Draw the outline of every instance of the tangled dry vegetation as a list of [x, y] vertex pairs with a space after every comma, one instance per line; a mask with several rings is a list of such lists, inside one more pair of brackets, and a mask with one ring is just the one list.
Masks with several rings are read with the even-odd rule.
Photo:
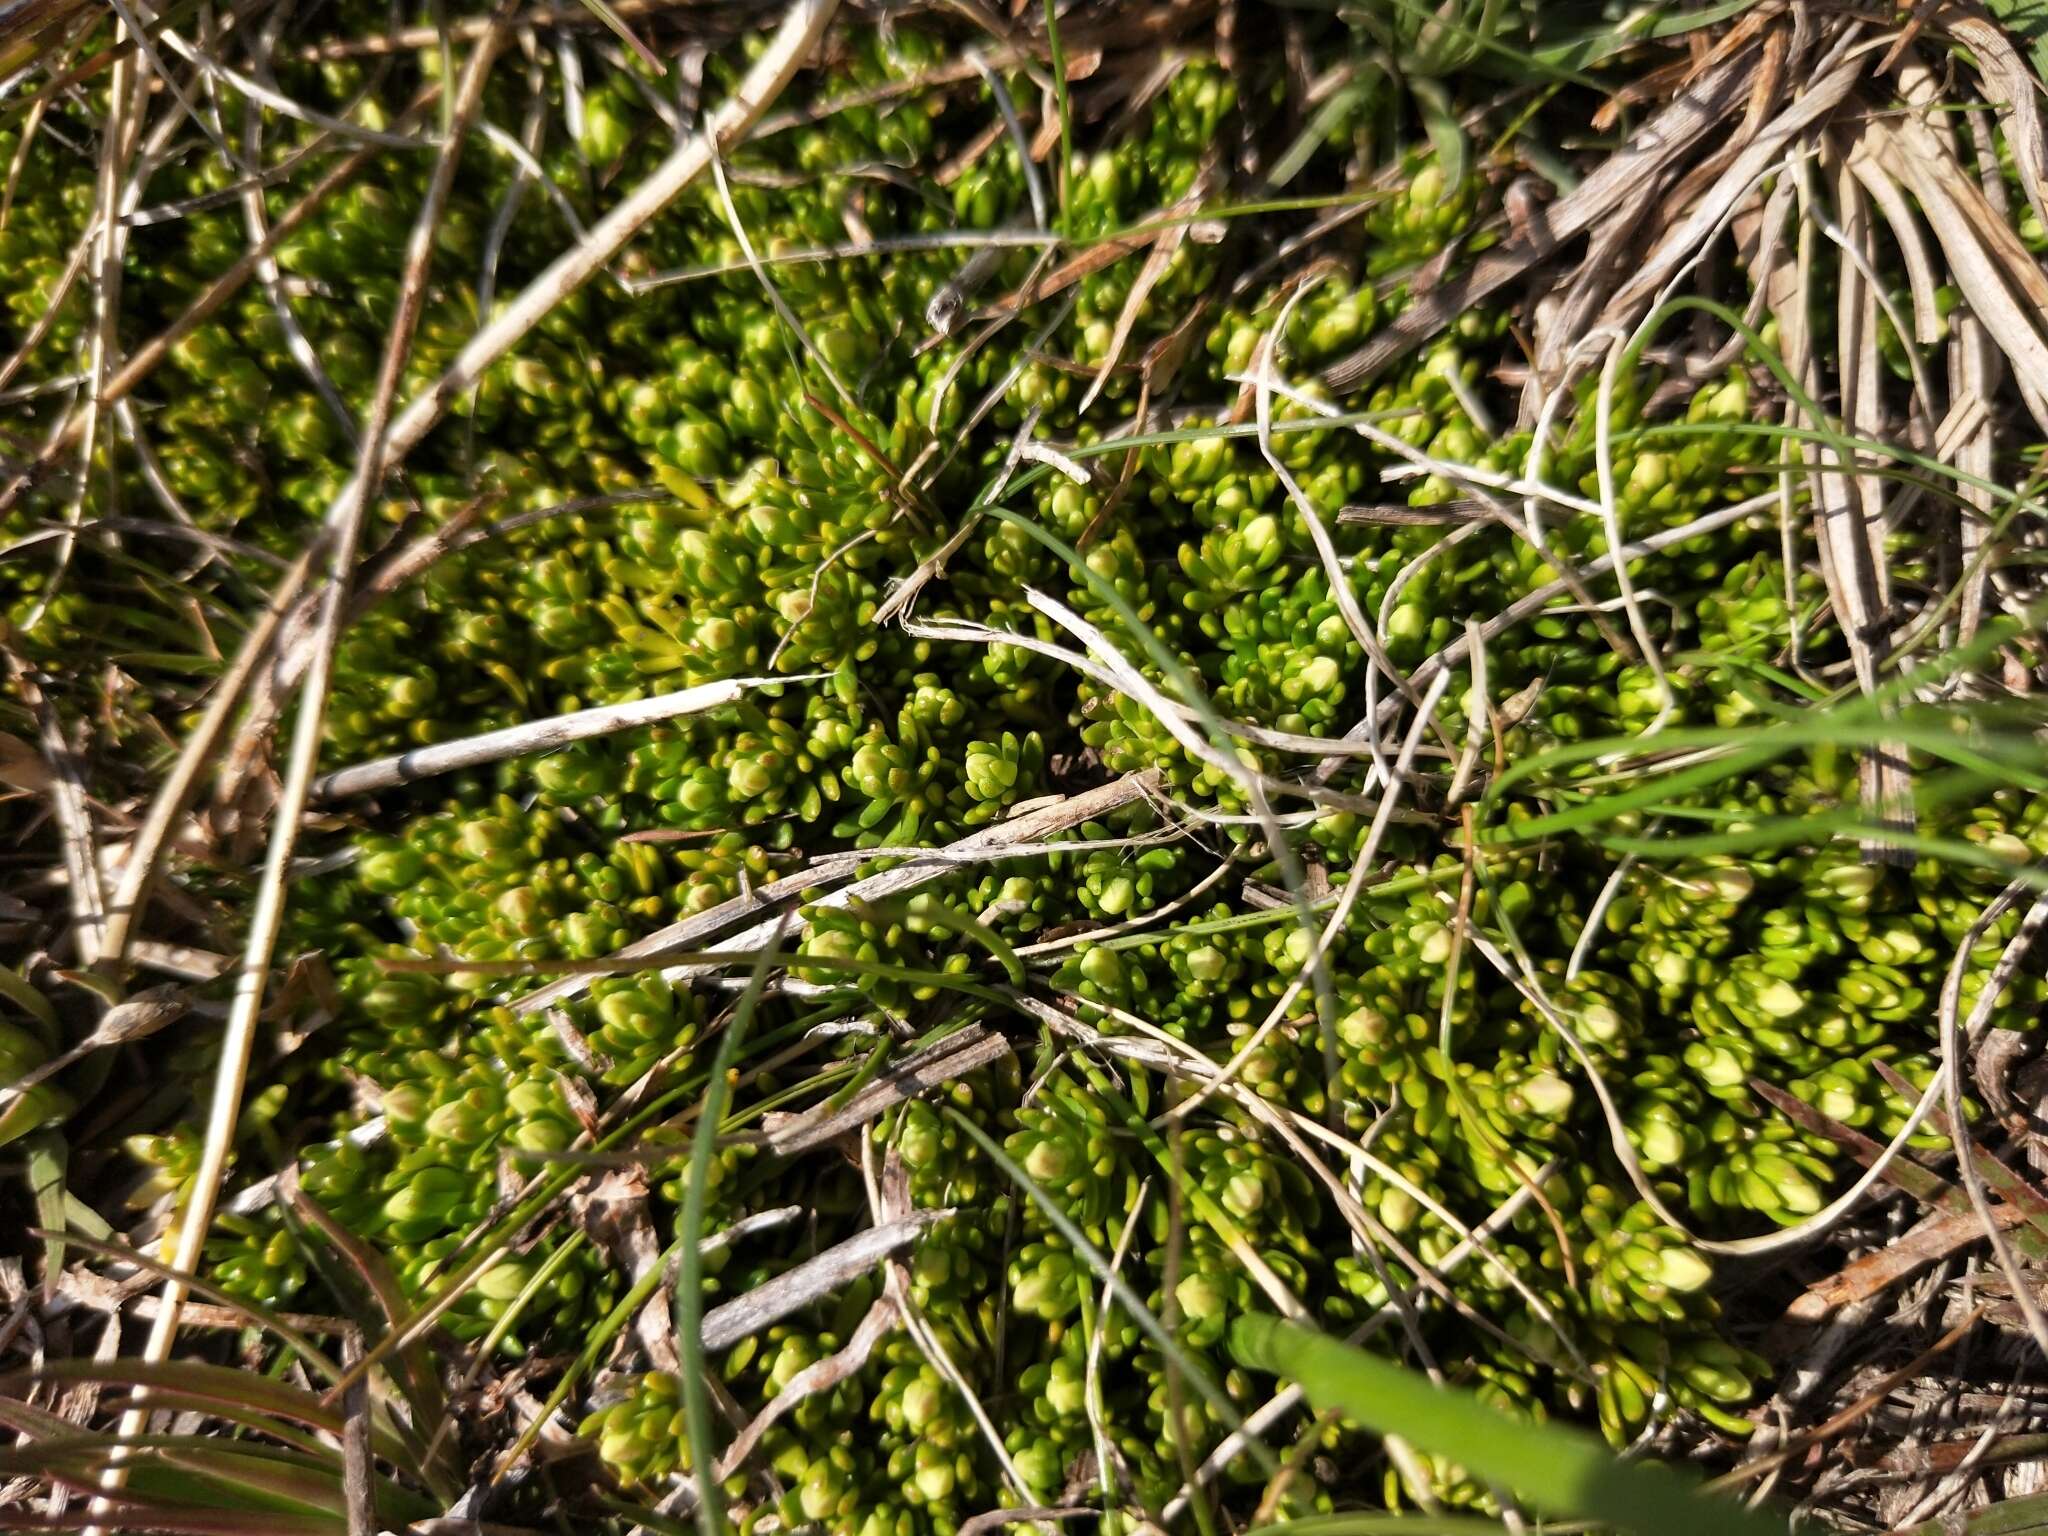
[[[0, 601], [1, 906], [0, 1526], [166, 1532], [828, 1531], [834, 1536], [971, 1536], [1001, 1527], [1383, 1536], [1563, 1521], [1649, 1530], [2030, 1531], [2048, 1525], [2048, 1061], [2039, 1053], [2048, 886], [2043, 454], [2048, 432], [2048, 135], [2023, 7], [1362, 0], [891, 4], [280, 0], [12, 0], [0, 8]], [[1704, 1500], [1656, 1463], [1691, 1462], [1725, 1497]]]

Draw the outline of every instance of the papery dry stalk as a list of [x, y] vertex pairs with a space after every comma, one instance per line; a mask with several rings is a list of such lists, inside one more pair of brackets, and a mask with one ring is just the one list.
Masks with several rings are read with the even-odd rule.
[[[898, 850], [889, 856], [901, 860], [898, 866], [822, 898], [820, 904], [836, 908], [857, 900], [875, 900], [904, 893], [938, 879], [964, 861], [999, 856], [1003, 850], [1036, 843], [1139, 800], [1159, 782], [1155, 771], [1128, 775], [1051, 805], [1038, 807], [962, 839], [944, 850]], [[877, 855], [867, 852], [845, 855], [774, 882], [637, 940], [608, 958], [619, 960], [646, 959], [699, 945], [834, 878], [841, 878]], [[510, 1003], [515, 1013], [533, 1013], [583, 993], [596, 978], [572, 973]], [[710, 946], [741, 955], [765, 942], [777, 925], [772, 919]], [[661, 979], [672, 982], [710, 972], [711, 965], [691, 964], [660, 970]], [[819, 866], [829, 864], [835, 872], [829, 875]]]
[[1990, 17], [1983, 6], [1952, 1], [1934, 7], [1931, 22], [1965, 45], [1968, 53], [1950, 56], [1951, 60], [1970, 64], [1984, 78], [1984, 100], [1995, 105], [2026, 201], [2044, 227], [2048, 227], [2048, 136], [2039, 99], [2040, 80], [2015, 46], [2011, 35]]
[[781, 1418], [807, 1398], [847, 1380], [862, 1369], [881, 1340], [901, 1323], [897, 1304], [886, 1295], [875, 1300], [847, 1343], [838, 1351], [796, 1373], [729, 1445], [717, 1468], [721, 1480], [738, 1472], [766, 1432]]
[[950, 1209], [920, 1210], [899, 1219], [864, 1230], [704, 1314], [701, 1327], [702, 1346], [708, 1354], [724, 1350], [805, 1307], [835, 1293], [885, 1259], [909, 1248], [927, 1228], [956, 1214]]
[[853, 1132], [896, 1105], [931, 1088], [989, 1066], [1011, 1052], [1010, 1042], [984, 1025], [971, 1025], [908, 1057], [880, 1075], [838, 1109], [794, 1117], [767, 1130], [762, 1140], [771, 1155], [788, 1156], [807, 1151]]
[[[1891, 649], [1892, 597], [1885, 543], [1885, 501], [1882, 486], [1857, 457], [1845, 454], [1818, 475], [1821, 497], [1814, 507], [1815, 538], [1832, 608], [1849, 648], [1859, 687], [1867, 697], [1876, 693]], [[1883, 441], [1888, 436], [1878, 349], [1879, 298], [1871, 278], [1875, 254], [1868, 199], [1860, 182], [1848, 165], [1837, 165], [1834, 189], [1844, 247], [1837, 278], [1837, 374], [1842, 414], [1851, 430], [1866, 441]], [[1906, 749], [1897, 742], [1881, 742], [1861, 757], [1862, 806], [1878, 825], [1892, 831], [1910, 832], [1914, 824], [1910, 765]], [[1892, 840], [1868, 839], [1862, 848], [1868, 862], [1910, 862], [1911, 854]]]
[[[648, 177], [587, 230], [580, 239], [489, 318], [436, 381], [407, 404], [392, 421], [383, 453], [394, 468], [489, 371], [559, 304], [607, 266], [625, 244], [707, 168], [713, 156], [727, 154], [746, 134], [804, 65], [836, 8], [837, 0], [794, 0], [766, 51], [700, 131], [677, 146]], [[288, 634], [279, 666], [262, 680], [255, 716], [266, 719], [274, 715], [277, 697], [302, 675], [311, 651], [310, 626], [302, 621]], [[343, 513], [356, 486], [351, 481], [326, 514], [331, 527]]]
[[[2043, 927], [2048, 927], [2048, 895], [2037, 896], [2001, 953], [1965, 1019], [1960, 1017], [1962, 977], [1978, 941], [2007, 907], [2016, 904], [2027, 885], [2015, 879], [1987, 909], [1968, 932], [1945, 979], [1939, 1003], [1940, 1051], [1948, 1137], [1957, 1148], [1960, 1179], [2037, 1348], [2048, 1356], [2048, 1315], [2034, 1298], [2008, 1239], [1997, 1223], [1986, 1186], [1994, 1183], [2003, 1197], [2026, 1211], [2034, 1227], [2048, 1234], [2048, 1198], [1993, 1158], [1979, 1155], [1966, 1120], [1962, 1087], [1970, 1046], [1974, 1046]], [[1878, 1062], [1882, 1076], [1887, 1064]]]
[[1736, 206], [1784, 156], [1787, 146], [1842, 105], [1864, 71], [1861, 59], [1839, 62], [1815, 79], [1793, 104], [1771, 122], [1701, 196], [1682, 221], [1668, 230], [1608, 305], [1602, 323], [1613, 325], [1627, 324], [1678, 271], [1718, 234]]
[[516, 757], [550, 752], [579, 741], [722, 707], [754, 689], [802, 683], [802, 676], [727, 679], [633, 701], [589, 708], [451, 741], [441, 742], [344, 768], [315, 779], [311, 793], [314, 800], [340, 800], [398, 787], [429, 777]]
[[[342, 1435], [343, 1471], [342, 1481], [348, 1536], [375, 1536], [378, 1526], [371, 1454], [371, 1425], [369, 1385], [367, 1379], [357, 1381], [343, 1399], [344, 1428]], [[362, 1356], [361, 1330], [351, 1327], [343, 1337], [343, 1366], [356, 1364]]]
[[1691, 84], [1570, 193], [1547, 208], [1537, 229], [1477, 258], [1469, 271], [1442, 285], [1411, 306], [1360, 349], [1324, 370], [1322, 379], [1338, 394], [1351, 392], [1483, 300], [1578, 237], [1634, 202], [1644, 186], [1665, 175], [1721, 124], [1749, 87], [1750, 60], [1741, 58], [1725, 61]]
[[129, 843], [116, 887], [108, 906], [102, 961], [109, 972], [117, 976], [132, 946], [132, 933], [147, 907], [149, 893], [174, 824], [182, 817], [237, 705], [245, 684], [262, 662], [282, 620], [295, 603], [323, 543], [315, 540], [302, 552], [249, 628], [230, 666], [216, 682], [201, 719], [187, 737], [170, 772], [159, 782], [142, 824]]
[[[638, 1169], [616, 1169], [604, 1175], [575, 1201], [582, 1209], [584, 1227], [597, 1245], [620, 1265], [629, 1281], [637, 1284], [662, 1258], [648, 1211], [649, 1187], [646, 1174]], [[682, 1368], [669, 1316], [667, 1287], [660, 1287], [633, 1318], [634, 1333], [655, 1369], [677, 1375]]]
[[8, 654], [9, 668], [23, 700], [35, 714], [43, 772], [40, 776], [60, 838], [64, 871], [72, 913], [72, 941], [82, 963], [91, 965], [103, 949], [106, 914], [95, 831], [81, 765], [55, 708], [36, 681]]
[[2011, 365], [2023, 399], [2038, 423], [2048, 428], [2048, 339], [2041, 316], [2048, 313], [2048, 279], [2005, 218], [1994, 209], [1978, 182], [1961, 167], [1952, 148], [1927, 120], [1942, 104], [1938, 87], [1923, 67], [1902, 70], [1902, 93], [1915, 112], [1867, 117], [1860, 129], [1861, 144], [1877, 163], [1915, 195], [1947, 262], [1952, 279]]

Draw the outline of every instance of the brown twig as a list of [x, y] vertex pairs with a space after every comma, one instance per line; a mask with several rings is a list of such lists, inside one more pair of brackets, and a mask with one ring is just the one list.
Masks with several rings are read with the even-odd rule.
[[1983, 1316], [1982, 1307], [1969, 1312], [1933, 1344], [1903, 1366], [1885, 1376], [1857, 1400], [1812, 1429], [1793, 1436], [1766, 1454], [1749, 1461], [1704, 1484], [1703, 1491], [1719, 1491], [1740, 1485], [1773, 1471], [1809, 1448], [1832, 1440], [1868, 1416], [1900, 1385], [1920, 1379], [1929, 1365], [1960, 1343]]
[[[1035, 808], [939, 850], [905, 850], [899, 865], [822, 899], [821, 905], [840, 906], [854, 899], [874, 900], [907, 892], [937, 879], [960, 863], [1003, 857], [1018, 846], [1036, 843], [1141, 799], [1156, 782], [1156, 774], [1133, 774], [1049, 806]], [[854, 870], [872, 855], [852, 854], [774, 882], [637, 940], [609, 958], [616, 960], [650, 958], [708, 940]], [[509, 1004], [516, 1014], [540, 1011], [588, 989], [590, 976], [568, 975]], [[772, 920], [715, 943], [717, 950], [743, 952], [757, 946], [775, 926]], [[699, 974], [699, 966], [664, 970], [664, 980]]]
[[[1984, 1226], [1974, 1212], [1934, 1216], [1880, 1249], [1857, 1259], [1833, 1275], [1812, 1284], [1787, 1309], [1780, 1321], [1816, 1324], [1844, 1306], [1879, 1295], [1929, 1265], [1985, 1238]], [[2006, 1230], [2025, 1221], [2025, 1212], [2006, 1204], [1994, 1210], [1994, 1222]]]

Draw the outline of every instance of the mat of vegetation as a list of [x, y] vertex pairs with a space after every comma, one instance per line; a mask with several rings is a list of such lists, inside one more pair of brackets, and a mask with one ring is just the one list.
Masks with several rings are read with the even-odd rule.
[[[1335, 1536], [1524, 1527], [1545, 1515], [1665, 1532], [1781, 1529], [1791, 1500], [1832, 1530], [2040, 1526], [2048, 1218], [2038, 1038], [2048, 886], [2043, 432], [2048, 430], [2048, 154], [2030, 38], [1974, 5], [1211, 3], [388, 6], [365, 0], [23, 0], [0, 11], [0, 657], [0, 861], [0, 1209], [0, 1526], [178, 1532], [827, 1530], [837, 1536], [1302, 1528]], [[1781, 1509], [1763, 1520], [1596, 1453], [1589, 1431], [1640, 1461], [1696, 1462]]]

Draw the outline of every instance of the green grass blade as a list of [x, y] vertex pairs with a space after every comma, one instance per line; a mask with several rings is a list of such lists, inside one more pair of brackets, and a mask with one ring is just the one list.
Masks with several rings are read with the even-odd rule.
[[1058, 0], [1043, 0], [1046, 33], [1060, 132], [1061, 163], [1056, 181], [1056, 193], [1059, 199], [1058, 229], [1063, 235], [1069, 232], [1067, 209], [1069, 183], [1072, 175], [1072, 118], [1065, 59], [1058, 24]]
[[527, 1451], [556, 1411], [566, 1402], [580, 1380], [596, 1365], [615, 1339], [659, 1287], [669, 1263], [676, 1257], [680, 1244], [672, 1244], [590, 1332], [584, 1348], [564, 1372], [543, 1403], [541, 1411], [497, 1461], [493, 1480], [501, 1479]]
[[25, 1174], [35, 1206], [45, 1252], [45, 1286], [53, 1284], [62, 1271], [66, 1228], [66, 1172], [69, 1148], [62, 1136], [53, 1131], [43, 1131], [24, 1138]]
[[941, 928], [985, 949], [1002, 965], [1011, 984], [1019, 987], [1025, 984], [1024, 967], [1013, 946], [991, 926], [985, 925], [972, 913], [927, 894], [916, 898], [864, 900], [853, 903], [853, 910], [872, 912], [917, 930], [916, 924]]
[[[1167, 1355], [1222, 1422], [1234, 1431], [1242, 1428], [1242, 1418], [1209, 1371], [1180, 1344], [1113, 1269], [1106, 1255], [1087, 1239], [1077, 1224], [982, 1128], [952, 1106], [945, 1105], [946, 1116], [988, 1156], [994, 1165], [1030, 1197], [1098, 1279], [1104, 1282], [1137, 1326]], [[1278, 1463], [1262, 1440], [1253, 1435], [1247, 1445], [1268, 1475], [1277, 1473]]]
[[[153, 1391], [176, 1392], [199, 1403], [218, 1404], [221, 1416], [262, 1429], [273, 1417], [339, 1436], [344, 1418], [308, 1392], [256, 1373], [195, 1361], [155, 1362], [118, 1358], [110, 1360], [53, 1360], [36, 1370], [12, 1372], [0, 1377], [0, 1391], [13, 1392], [44, 1383], [88, 1384], [145, 1388]], [[383, 1447], [378, 1454], [388, 1454], [390, 1447]]]
[[11, 1532], [100, 1530], [162, 1533], [166, 1536], [320, 1536], [324, 1533], [346, 1536], [347, 1522], [299, 1514], [287, 1516], [260, 1512], [217, 1510], [136, 1510], [124, 1505], [111, 1512], [96, 1511], [83, 1503], [64, 1513], [56, 1515], [9, 1512], [7, 1528]]
[[45, 1034], [45, 1043], [53, 1047], [57, 1041], [58, 1022], [55, 1008], [42, 993], [26, 981], [17, 970], [0, 965], [0, 997], [5, 997], [33, 1018]]
[[704, 1536], [725, 1536], [727, 1526], [722, 1494], [715, 1475], [716, 1461], [702, 1334], [703, 1304], [702, 1234], [708, 1194], [708, 1175], [728, 1103], [735, 1062], [770, 974], [778, 960], [782, 931], [780, 924], [768, 944], [757, 954], [747, 985], [722, 1036], [705, 1090], [692, 1144], [686, 1192], [677, 1230], [681, 1253], [674, 1306], [678, 1351], [683, 1369], [683, 1404], [698, 1498], [698, 1526]]
[[1499, 1536], [1502, 1527], [1496, 1522], [1479, 1516], [1437, 1515], [1405, 1515], [1349, 1512], [1315, 1516], [1252, 1528], [1245, 1536], [1326, 1536]]
[[1959, 1522], [1952, 1517], [1942, 1517], [1899, 1532], [1896, 1536], [2029, 1536], [2048, 1531], [2048, 1495], [2036, 1495], [2013, 1499], [1979, 1510]]
[[1315, 1406], [1340, 1411], [1373, 1431], [1398, 1434], [1423, 1451], [1452, 1458], [1480, 1479], [1503, 1486], [1548, 1513], [1661, 1536], [1785, 1536], [1786, 1526], [1771, 1515], [1701, 1496], [1687, 1477], [1663, 1464], [1619, 1461], [1595, 1436], [1575, 1429], [1508, 1418], [1463, 1391], [1437, 1387], [1419, 1375], [1304, 1327], [1264, 1313], [1239, 1318], [1230, 1331], [1231, 1350], [1244, 1365], [1298, 1382]]
[[[295, 1212], [318, 1229], [357, 1273], [384, 1314], [387, 1332], [398, 1333], [412, 1316], [402, 1288], [383, 1254], [346, 1229], [293, 1179], [287, 1183], [287, 1197]], [[406, 1399], [412, 1425], [438, 1423], [447, 1406], [435, 1366], [423, 1341], [397, 1351], [399, 1370], [392, 1373]]]

